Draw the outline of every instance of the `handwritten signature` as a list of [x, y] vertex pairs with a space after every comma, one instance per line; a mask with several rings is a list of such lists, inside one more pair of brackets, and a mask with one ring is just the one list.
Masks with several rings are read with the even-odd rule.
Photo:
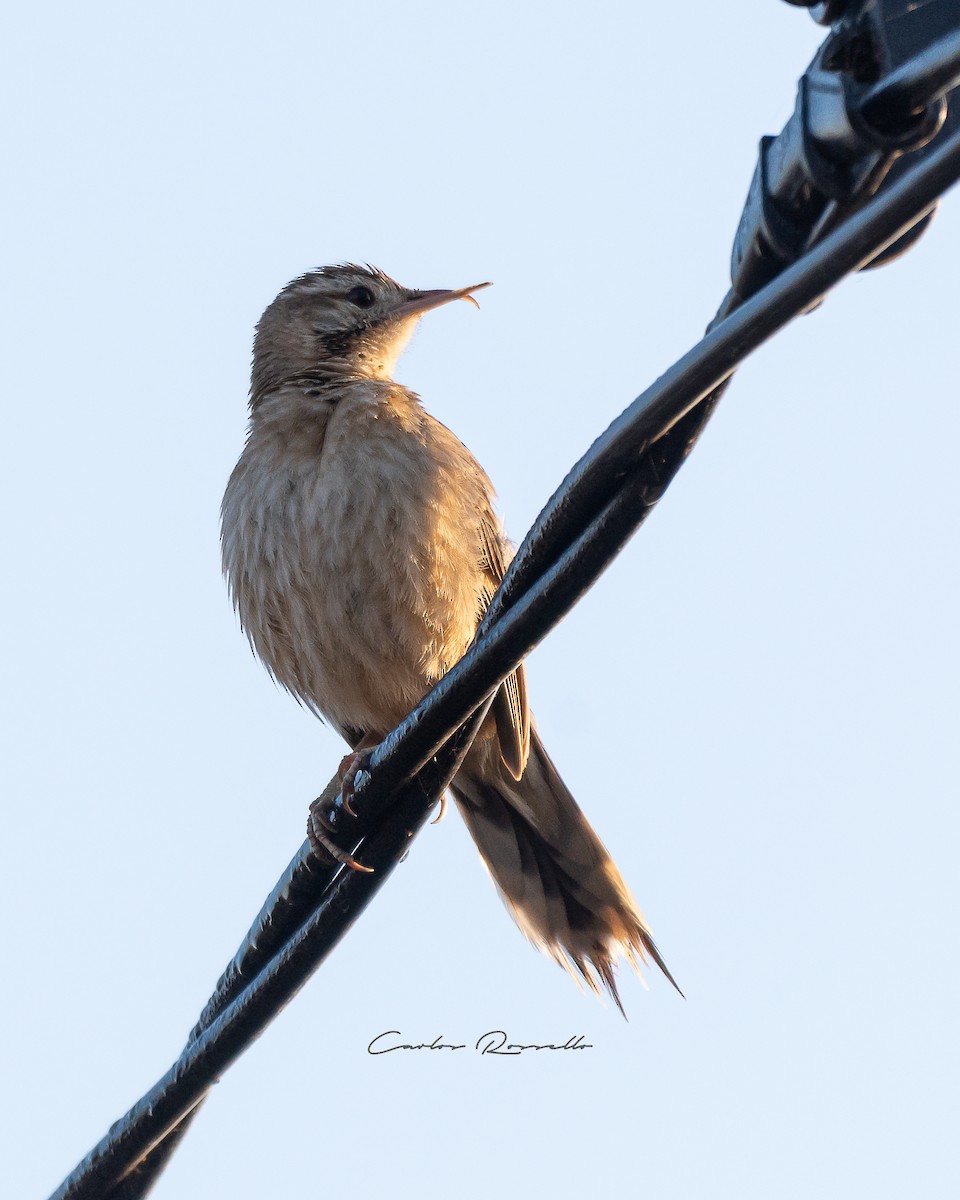
[[[473, 1050], [483, 1055], [517, 1056], [529, 1051], [553, 1050], [558, 1051], [592, 1049], [592, 1044], [586, 1043], [582, 1035], [572, 1036], [563, 1043], [518, 1043], [508, 1041], [507, 1032], [500, 1030], [491, 1030], [481, 1035], [473, 1046]], [[381, 1055], [396, 1051], [443, 1050], [457, 1051], [467, 1049], [467, 1043], [443, 1042], [443, 1035], [439, 1035], [430, 1042], [412, 1043], [394, 1040], [403, 1036], [399, 1030], [389, 1030], [375, 1036], [368, 1045], [367, 1052], [371, 1055]]]

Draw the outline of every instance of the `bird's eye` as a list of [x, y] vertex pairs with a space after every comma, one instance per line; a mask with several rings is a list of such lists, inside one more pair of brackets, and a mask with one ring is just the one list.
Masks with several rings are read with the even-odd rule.
[[346, 299], [355, 305], [361, 308], [369, 308], [375, 303], [375, 297], [372, 291], [368, 288], [364, 286], [358, 286], [351, 289], [346, 295]]

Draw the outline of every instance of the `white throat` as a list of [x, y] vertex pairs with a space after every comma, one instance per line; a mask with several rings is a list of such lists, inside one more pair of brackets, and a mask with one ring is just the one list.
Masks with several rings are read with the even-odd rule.
[[409, 343], [419, 319], [419, 314], [410, 317], [401, 324], [394, 327], [393, 336], [378, 341], [375, 347], [365, 347], [363, 359], [359, 363], [360, 371], [371, 378], [381, 380], [391, 380], [398, 361]]

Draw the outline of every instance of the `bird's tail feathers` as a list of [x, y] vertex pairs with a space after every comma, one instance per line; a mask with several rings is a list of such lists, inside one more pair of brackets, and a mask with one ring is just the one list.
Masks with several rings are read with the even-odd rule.
[[595, 992], [605, 987], [623, 1013], [616, 985], [615, 964], [622, 954], [640, 975], [640, 964], [652, 959], [679, 991], [651, 936], [645, 922], [618, 869], [560, 777], [534, 729], [529, 760], [521, 780], [516, 781], [504, 767], [468, 758], [451, 789], [483, 860], [514, 919], [527, 938]]

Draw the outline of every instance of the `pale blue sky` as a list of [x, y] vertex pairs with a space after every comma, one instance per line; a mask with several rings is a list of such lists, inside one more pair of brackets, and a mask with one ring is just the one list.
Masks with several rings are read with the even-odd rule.
[[[217, 515], [223, 485], [243, 442], [251, 328], [288, 278], [327, 261], [368, 259], [412, 287], [494, 282], [478, 313], [459, 305], [427, 318], [397, 373], [476, 452], [496, 483], [508, 530], [519, 539], [571, 463], [627, 402], [697, 338], [726, 290], [728, 253], [762, 133], [779, 131], [822, 31], [786, 3], [359, 4], [23, 6], [8, 18], [3, 56], [6, 391], [3, 780], [6, 937], [4, 1179], [11, 1196], [43, 1197], [171, 1061], [265, 894], [303, 837], [305, 808], [340, 760], [342, 743], [270, 684], [239, 633], [219, 573]], [[957, 831], [958, 351], [955, 287], [960, 208], [956, 195], [904, 261], [849, 282], [745, 366], [699, 447], [647, 527], [531, 662], [531, 691], [544, 740], [629, 881], [688, 1000], [651, 975], [649, 992], [622, 974], [628, 1024], [527, 947], [499, 903], [456, 814], [423, 834], [407, 862], [323, 969], [218, 1088], [154, 1194], [163, 1198], [281, 1196], [308, 1188], [419, 1197], [597, 1193], [681, 1198], [946, 1195], [956, 1168]], [[467, 1042], [494, 1027], [526, 1042], [585, 1035], [590, 1052], [521, 1059], [365, 1054], [378, 1031]]]

